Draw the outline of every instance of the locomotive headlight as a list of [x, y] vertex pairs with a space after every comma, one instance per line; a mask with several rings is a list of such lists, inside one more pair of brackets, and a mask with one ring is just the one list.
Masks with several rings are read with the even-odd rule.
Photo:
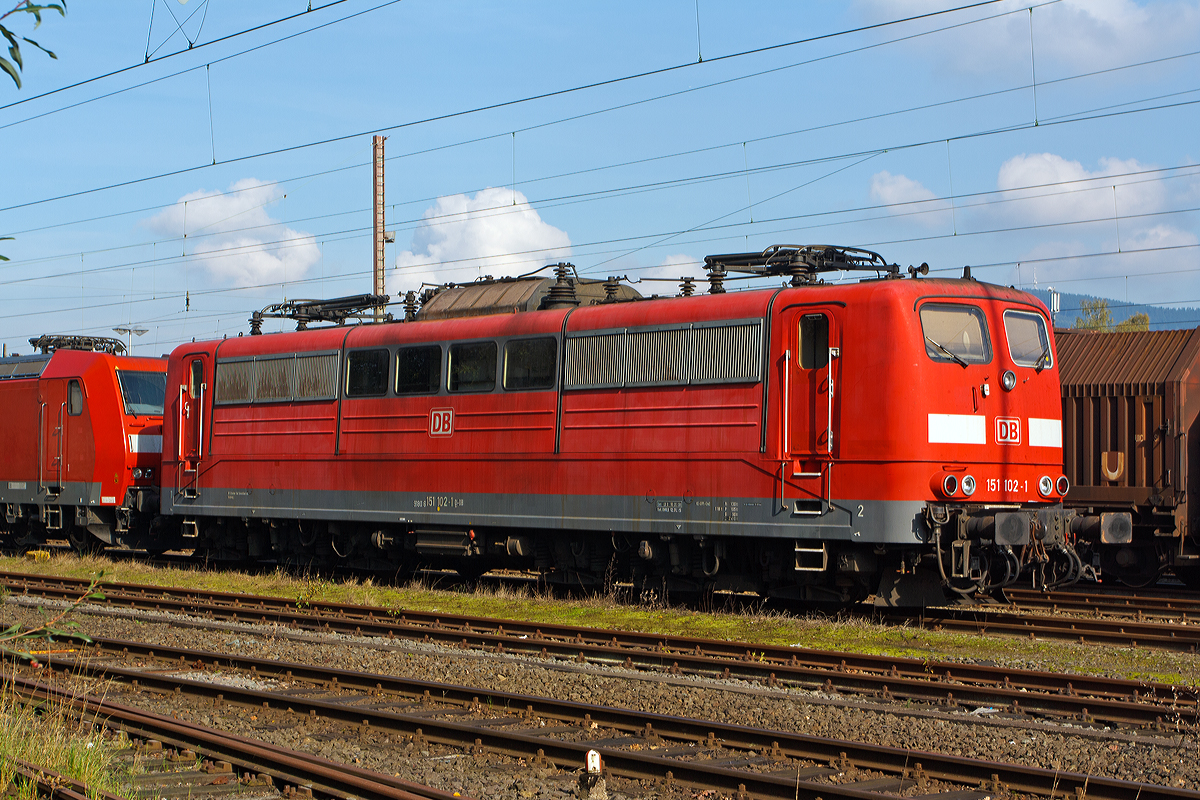
[[1014, 372], [1010, 370], [1006, 370], [1003, 374], [1001, 380], [1002, 386], [1006, 391], [1010, 391], [1014, 389], [1016, 385], [1016, 376]]
[[132, 471], [132, 477], [136, 480], [143, 478], [143, 469], [135, 467]]
[[942, 489], [945, 495], [952, 496], [957, 492], [958, 486], [958, 480], [954, 474], [948, 474], [943, 478], [942, 485]]
[[961, 486], [963, 494], [969, 497], [969, 496], [973, 495], [976, 489], [976, 482], [972, 475], [965, 475], [961, 482]]
[[1054, 481], [1048, 476], [1042, 476], [1039, 481], [1038, 486], [1039, 493], [1044, 497], [1047, 497], [1051, 496], [1054, 490]]
[[1070, 483], [1068, 478], [1064, 475], [1059, 477], [1056, 483], [1056, 488], [1059, 495], [1064, 496], [1067, 494], [1070, 488]]
[[151, 479], [153, 470], [150, 468], [145, 468], [143, 471], [143, 477], [147, 479]]

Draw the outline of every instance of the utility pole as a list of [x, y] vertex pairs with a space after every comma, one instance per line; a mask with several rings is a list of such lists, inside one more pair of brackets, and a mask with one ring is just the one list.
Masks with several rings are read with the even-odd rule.
[[[384, 167], [384, 145], [385, 137], [377, 135], [373, 137], [374, 192], [373, 221], [374, 264], [373, 271], [373, 294], [380, 296], [385, 295], [385, 238]], [[378, 306], [375, 311], [374, 318], [375, 322], [382, 322], [384, 315], [384, 307]]]

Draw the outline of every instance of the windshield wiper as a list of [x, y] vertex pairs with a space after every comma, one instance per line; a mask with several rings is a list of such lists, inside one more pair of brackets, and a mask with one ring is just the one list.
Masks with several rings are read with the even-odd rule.
[[1043, 365], [1049, 366], [1050, 356], [1050, 348], [1048, 344], [1039, 357], [1039, 358], [1035, 364], [1035, 370], [1039, 372], [1044, 368]]
[[968, 362], [958, 355], [952, 352], [928, 336], [925, 336], [926, 340], [941, 352], [965, 368], [968, 366]]

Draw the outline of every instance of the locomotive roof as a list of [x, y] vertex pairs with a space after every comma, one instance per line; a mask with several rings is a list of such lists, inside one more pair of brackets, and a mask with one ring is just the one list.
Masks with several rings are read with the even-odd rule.
[[[776, 305], [798, 302], [860, 303], [887, 300], [915, 309], [922, 300], [985, 299], [1017, 303], [1036, 309], [1049, 319], [1049, 313], [1037, 298], [1018, 289], [961, 278], [905, 278], [805, 285], [797, 288], [772, 287], [717, 294], [648, 298], [627, 302], [601, 302], [572, 308], [520, 311], [511, 307], [503, 313], [481, 313], [484, 297], [478, 297], [477, 313], [433, 319], [420, 315], [413, 321], [324, 327], [231, 338], [218, 342], [179, 345], [178, 352], [217, 346], [221, 357], [251, 356], [288, 350], [313, 352], [351, 347], [385, 346], [401, 339], [415, 342], [500, 337], [556, 333], [563, 330], [563, 318], [570, 314], [566, 332], [639, 326], [668, 325], [700, 321], [734, 320], [766, 317], [774, 297]], [[533, 302], [535, 291], [526, 286], [518, 287], [523, 303]], [[459, 294], [457, 302], [470, 302], [469, 296]]]

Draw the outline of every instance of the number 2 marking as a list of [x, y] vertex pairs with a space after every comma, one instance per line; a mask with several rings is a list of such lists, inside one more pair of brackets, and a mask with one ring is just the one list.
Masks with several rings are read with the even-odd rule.
[[858, 507], [858, 512], [857, 516], [861, 519], [864, 515], [864, 507], [861, 503]]

